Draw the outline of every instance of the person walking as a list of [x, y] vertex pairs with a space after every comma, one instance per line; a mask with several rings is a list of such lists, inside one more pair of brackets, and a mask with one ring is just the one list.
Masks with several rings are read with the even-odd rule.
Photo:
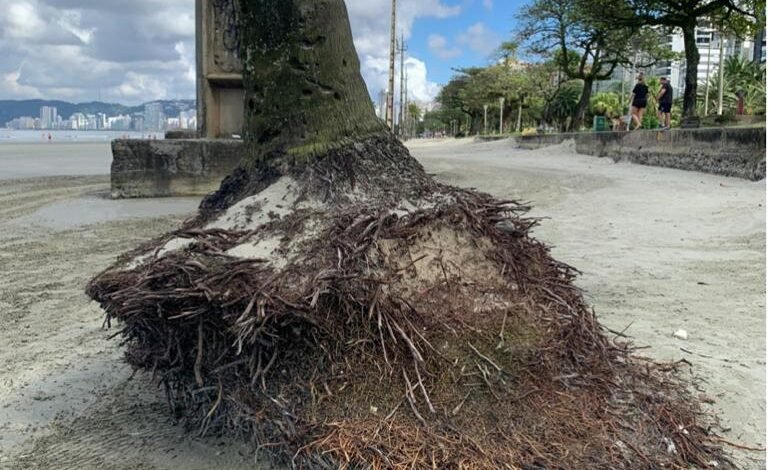
[[629, 123], [628, 130], [635, 130], [632, 126], [634, 121], [636, 125], [635, 129], [641, 128], [644, 115], [648, 102], [648, 95], [649, 89], [645, 82], [644, 72], [639, 72], [637, 79], [637, 83], [632, 91], [631, 98], [631, 115], [632, 121]]
[[671, 125], [671, 110], [673, 102], [673, 90], [667, 77], [661, 77], [660, 80], [661, 84], [661, 88], [656, 100], [659, 103], [658, 114], [659, 127], [663, 129], [669, 129]]

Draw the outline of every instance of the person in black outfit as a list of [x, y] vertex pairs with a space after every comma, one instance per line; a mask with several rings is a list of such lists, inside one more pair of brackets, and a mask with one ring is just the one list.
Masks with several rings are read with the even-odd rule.
[[673, 102], [673, 89], [666, 77], [660, 77], [661, 89], [657, 97], [657, 102], [659, 103], [658, 114], [659, 126], [663, 129], [669, 129], [671, 125], [671, 110]]
[[629, 130], [633, 130], [632, 123], [633, 122], [637, 123], [635, 129], [641, 128], [646, 106], [647, 108], [648, 92], [648, 87], [645, 83], [644, 75], [642, 71], [638, 76], [638, 82], [632, 91], [631, 100], [631, 105], [632, 121], [629, 126]]

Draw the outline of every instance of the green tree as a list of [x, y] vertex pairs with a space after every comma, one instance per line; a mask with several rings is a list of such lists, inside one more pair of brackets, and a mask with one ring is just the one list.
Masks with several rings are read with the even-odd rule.
[[484, 122], [484, 106], [487, 106], [488, 129], [499, 129], [499, 99], [504, 97], [503, 117], [509, 128], [511, 122], [517, 125], [519, 111], [522, 125], [529, 124], [536, 125], [545, 118], [545, 109], [558, 93], [563, 76], [558, 74], [558, 65], [551, 61], [514, 67], [515, 59], [511, 56], [508, 63], [495, 64], [484, 68], [475, 68], [461, 69], [442, 90], [437, 99], [440, 109], [430, 113], [431, 124], [426, 126], [427, 131], [441, 123], [441, 129], [450, 129], [452, 121], [460, 123], [460, 132], [477, 133], [483, 130]]
[[464, 126], [468, 119], [473, 120], [476, 111], [465, 100], [465, 89], [470, 85], [473, 75], [480, 72], [480, 68], [473, 69], [464, 69], [459, 71], [441, 90], [436, 100], [440, 106], [440, 119], [449, 129], [453, 121], [457, 122], [459, 126]]
[[758, 28], [765, 20], [756, 21], [755, 12], [765, 11], [765, 0], [594, 0], [594, 7], [604, 12], [603, 18], [605, 27], [620, 25], [632, 27], [644, 26], [663, 27], [681, 30], [684, 38], [685, 54], [687, 66], [685, 78], [685, 90], [683, 100], [683, 110], [685, 118], [696, 115], [697, 88], [697, 71], [700, 60], [695, 35], [697, 25], [706, 20], [718, 25], [722, 29], [743, 37]]
[[579, 104], [581, 91], [583, 87], [581, 81], [572, 81], [565, 84], [560, 88], [555, 96], [547, 105], [544, 112], [545, 116], [545, 120], [554, 124], [558, 127], [560, 131], [568, 131], [571, 127], [570, 122], [575, 114], [575, 110]]
[[546, 120], [546, 111], [550, 104], [558, 95], [564, 82], [563, 76], [559, 71], [558, 65], [552, 61], [546, 61], [544, 62], [527, 65], [525, 69], [522, 71], [521, 78], [525, 84], [524, 89], [528, 93], [525, 97], [525, 102], [527, 105], [527, 118], [534, 122]]
[[624, 114], [624, 105], [619, 94], [612, 92], [600, 92], [592, 96], [591, 101], [591, 112], [593, 115], [604, 116], [612, 118], [618, 117]]
[[516, 59], [519, 48], [519, 44], [515, 41], [504, 41], [497, 49], [497, 54], [501, 62], [505, 65], [509, 67], [514, 64]]
[[[566, 78], [570, 80], [581, 80], [582, 88], [579, 101], [573, 111], [570, 128], [575, 129], [582, 123], [589, 105], [594, 83], [611, 77], [618, 66], [635, 61], [633, 50], [639, 48], [650, 50], [648, 56], [660, 60], [665, 58], [658, 48], [657, 33], [635, 25], [607, 27], [602, 18], [603, 12], [593, 7], [592, 2], [585, 0], [535, 0], [532, 4], [524, 8], [518, 16], [523, 25], [518, 35], [522, 43], [526, 44], [531, 52], [552, 58]], [[629, 47], [631, 41], [637, 42], [636, 48]]]
[[412, 118], [418, 121], [422, 119], [422, 110], [417, 103], [413, 102], [409, 102], [411, 103], [408, 103], [408, 115]]
[[[724, 64], [724, 108], [728, 114], [736, 114], [737, 104], [740, 96], [742, 97], [746, 114], [765, 114], [766, 108], [766, 72], [765, 65], [747, 60], [740, 56], [733, 56], [725, 59]], [[709, 114], [717, 113], [718, 106], [718, 90], [720, 86], [719, 72], [715, 72], [710, 79], [709, 87], [711, 91], [708, 97], [708, 106]], [[704, 114], [705, 94], [705, 83], [698, 87], [698, 111]]]

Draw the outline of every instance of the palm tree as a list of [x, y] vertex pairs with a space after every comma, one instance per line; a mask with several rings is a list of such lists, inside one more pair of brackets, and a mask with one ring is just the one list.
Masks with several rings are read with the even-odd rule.
[[567, 83], [547, 106], [545, 110], [545, 119], [558, 125], [558, 126], [564, 132], [569, 126], [568, 120], [572, 117], [577, 107], [580, 98], [581, 90], [581, 83], [578, 81]]
[[[724, 112], [728, 114], [735, 114], [740, 94], [742, 96], [746, 114], [758, 115], [765, 114], [766, 110], [765, 65], [749, 61], [740, 56], [734, 56], [724, 59], [724, 92], [723, 96]], [[708, 107], [710, 114], [714, 114], [718, 108], [718, 93], [710, 92], [708, 102]], [[704, 115], [705, 93], [705, 86], [700, 86], [698, 93], [698, 108]], [[720, 86], [719, 73], [714, 73], [710, 80], [709, 86], [711, 90], [718, 90]]]

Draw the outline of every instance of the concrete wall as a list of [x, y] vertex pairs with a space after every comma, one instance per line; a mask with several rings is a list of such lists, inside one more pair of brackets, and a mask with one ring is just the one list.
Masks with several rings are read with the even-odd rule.
[[242, 62], [239, 56], [241, 39], [238, 24], [239, 0], [196, 0], [197, 99], [198, 107], [198, 130], [201, 138], [230, 138], [234, 135], [242, 135], [244, 108], [244, 95], [242, 73]]
[[515, 138], [517, 145], [522, 148], [532, 149], [555, 145], [570, 139], [575, 140], [577, 153], [611, 158], [615, 161], [625, 161], [639, 164], [657, 166], [704, 172], [753, 180], [760, 180], [766, 177], [766, 128], [711, 128], [705, 129], [656, 131], [612, 132], [538, 135]]
[[203, 196], [219, 188], [219, 184], [238, 165], [243, 154], [243, 141], [231, 140], [181, 139], [183, 140], [117, 140], [112, 143], [113, 159], [111, 177], [111, 192], [113, 198], [130, 198], [184, 196]]

